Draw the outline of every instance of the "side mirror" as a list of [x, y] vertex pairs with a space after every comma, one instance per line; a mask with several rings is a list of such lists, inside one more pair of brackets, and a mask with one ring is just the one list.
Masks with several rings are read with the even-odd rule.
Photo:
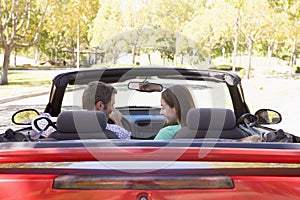
[[128, 85], [128, 89], [135, 90], [142, 92], [161, 92], [163, 90], [163, 86], [161, 84], [148, 82], [149, 81], [146, 81], [142, 82], [129, 82]]
[[38, 111], [34, 109], [23, 109], [16, 112], [12, 115], [12, 121], [14, 124], [21, 125], [30, 125], [32, 120], [36, 117], [40, 115]]
[[273, 124], [277, 124], [281, 122], [282, 120], [281, 114], [278, 112], [274, 110], [268, 109], [259, 109], [255, 114], [255, 115], [257, 118], [257, 124], [266, 124], [264, 125]]

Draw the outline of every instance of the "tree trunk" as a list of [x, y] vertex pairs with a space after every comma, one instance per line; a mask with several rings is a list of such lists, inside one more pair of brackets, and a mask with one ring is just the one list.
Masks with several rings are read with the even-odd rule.
[[133, 65], [137, 63], [135, 63], [136, 51], [136, 46], [134, 46], [136, 45], [132, 46], [131, 50], [132, 48], [132, 63]]
[[209, 50], [208, 63], [210, 66], [212, 63], [212, 47], [210, 44]]
[[297, 41], [296, 37], [294, 37], [292, 51], [291, 60], [290, 71], [290, 75], [294, 74], [293, 73], [293, 69], [294, 65], [298, 64], [297, 63], [297, 58], [296, 51]]
[[250, 38], [248, 41], [248, 63], [246, 71], [246, 76], [244, 76], [248, 79], [250, 79], [251, 63], [252, 56], [253, 46], [253, 42]]
[[14, 58], [13, 67], [16, 67], [17, 65], [17, 49], [15, 46], [14, 51]]
[[232, 58], [232, 71], [235, 72], [236, 68], [236, 57], [237, 53], [238, 39], [239, 20], [239, 9], [237, 9], [236, 16], [235, 31], [234, 43], [233, 44], [234, 48]]
[[72, 50], [71, 59], [72, 67], [76, 66], [75, 65], [75, 51], [73, 47]]
[[54, 49], [52, 48], [51, 47], [51, 52], [50, 59], [51, 57], [50, 62], [54, 61], [54, 52], [53, 54]]
[[296, 66], [296, 49], [297, 43], [296, 36], [293, 41], [292, 53], [291, 58], [291, 66], [292, 68], [295, 64]]
[[40, 61], [40, 59], [39, 50], [37, 46], [36, 45], [35, 58], [35, 64], [38, 65], [39, 65]]
[[4, 50], [4, 57], [2, 71], [1, 81], [0, 85], [8, 85], [8, 71], [10, 60], [11, 50], [12, 52], [13, 47], [9, 46], [7, 46]]
[[151, 55], [152, 54], [148, 53], [148, 58], [150, 66], [151, 64]]
[[77, 61], [76, 64], [78, 70], [80, 66], [80, 26], [78, 23], [78, 27], [76, 28], [78, 28], [77, 43]]
[[208, 63], [210, 66], [212, 63], [212, 55], [213, 49], [212, 44], [210, 36], [208, 40], [209, 40], [209, 50]]
[[271, 45], [268, 45], [268, 63], [267, 67], [266, 74], [269, 75], [271, 66], [272, 53], [272, 49]]
[[176, 67], [178, 65], [178, 61], [177, 58], [178, 60], [179, 48], [179, 34], [180, 33], [176, 32], [175, 45], [175, 53], [174, 57], [175, 65]]
[[55, 66], [57, 66], [59, 62], [58, 59], [58, 48], [56, 46], [55, 51]]

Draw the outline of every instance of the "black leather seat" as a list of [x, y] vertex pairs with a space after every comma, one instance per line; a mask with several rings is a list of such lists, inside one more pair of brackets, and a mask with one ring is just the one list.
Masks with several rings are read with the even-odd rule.
[[57, 131], [50, 134], [47, 138], [53, 138], [57, 140], [69, 140], [90, 139], [119, 139], [117, 135], [111, 131], [107, 130], [106, 131], [107, 119], [103, 112], [95, 111], [62, 111], [57, 118], [56, 127], [57, 125]]
[[175, 134], [174, 139], [181, 139], [186, 138], [184, 139], [199, 138], [213, 138], [234, 139], [238, 139], [242, 138], [247, 137], [246, 133], [245, 133], [240, 129], [236, 126], [236, 118], [232, 110], [228, 109], [218, 108], [199, 108], [195, 109], [190, 109], [187, 115], [186, 122], [187, 126], [182, 128]]

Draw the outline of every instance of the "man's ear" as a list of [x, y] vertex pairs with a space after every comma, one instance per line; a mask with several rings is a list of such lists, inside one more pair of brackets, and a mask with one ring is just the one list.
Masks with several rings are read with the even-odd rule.
[[104, 106], [104, 105], [102, 101], [98, 101], [95, 105], [95, 110], [100, 111], [102, 111]]

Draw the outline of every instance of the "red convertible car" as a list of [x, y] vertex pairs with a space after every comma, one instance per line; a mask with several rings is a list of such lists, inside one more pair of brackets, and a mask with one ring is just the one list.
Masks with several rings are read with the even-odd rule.
[[[233, 73], [223, 71], [160, 67], [141, 67], [131, 68], [114, 68], [88, 69], [62, 73], [54, 78], [47, 106], [42, 114], [33, 109], [26, 109], [16, 112], [12, 118], [13, 122], [24, 127], [17, 130], [9, 130], [1, 135], [0, 152], [0, 184], [1, 190], [0, 199], [130, 199], [145, 200], [168, 199], [251, 199], [255, 198], [268, 199], [297, 199], [300, 195], [300, 139], [295, 136], [280, 129], [272, 129], [272, 125], [281, 122], [281, 114], [271, 109], [261, 109], [253, 113], [248, 108], [239, 76]], [[122, 114], [122, 124], [131, 134], [131, 139], [109, 139], [105, 133], [107, 121], [100, 112], [85, 111], [82, 107], [82, 94], [88, 83], [99, 80], [113, 85], [117, 90], [115, 106]], [[164, 124], [164, 117], [160, 114], [161, 106], [160, 100], [162, 91], [175, 84], [186, 86], [191, 93], [196, 107], [188, 112], [185, 126], [180, 129], [171, 140], [152, 140]], [[47, 138], [42, 134], [48, 131]], [[39, 123], [40, 120], [47, 123]]]

